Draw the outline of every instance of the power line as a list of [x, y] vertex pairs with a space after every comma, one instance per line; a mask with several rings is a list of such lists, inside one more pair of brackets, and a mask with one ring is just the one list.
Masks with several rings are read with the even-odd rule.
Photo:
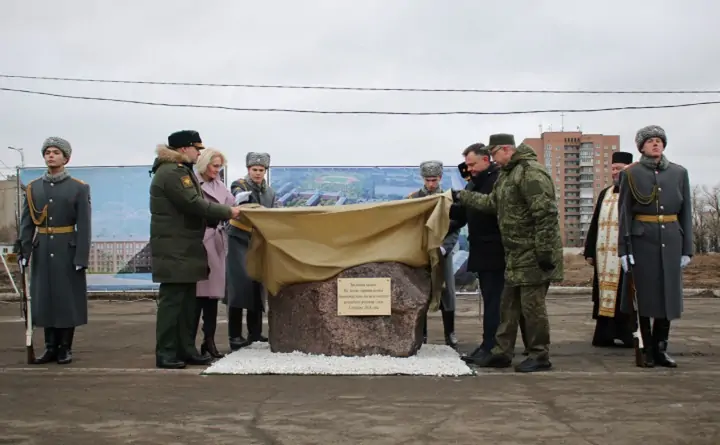
[[16, 75], [0, 74], [0, 78], [8, 78], [57, 81], [96, 83], [134, 84], [151, 85], [206, 87], [217, 87], [271, 89], [299, 89], [322, 90], [361, 91], [404, 92], [462, 93], [494, 93], [517, 94], [590, 94], [595, 95], [618, 94], [720, 94], [720, 90], [591, 90], [541, 90], [521, 89], [451, 89], [417, 88], [365, 87], [336, 86], [322, 85], [291, 85], [269, 84], [240, 84], [218, 83], [200, 83], [165, 81], [148, 81], [58, 77]]
[[295, 109], [273, 108], [248, 108], [217, 105], [187, 104], [178, 104], [122, 99], [101, 97], [79, 96], [20, 89], [16, 89], [0, 87], [0, 91], [4, 91], [80, 100], [103, 101], [121, 103], [168, 107], [185, 108], [216, 109], [220, 110], [254, 112], [271, 112], [342, 115], [394, 115], [417, 116], [450, 115], [511, 115], [557, 113], [583, 113], [612, 111], [658, 109], [681, 108], [720, 104], [720, 100], [678, 104], [609, 107], [589, 109], [556, 109], [534, 110], [504, 111], [492, 111], [488, 112], [478, 111], [454, 111], [422, 112], [387, 111], [362, 111]]

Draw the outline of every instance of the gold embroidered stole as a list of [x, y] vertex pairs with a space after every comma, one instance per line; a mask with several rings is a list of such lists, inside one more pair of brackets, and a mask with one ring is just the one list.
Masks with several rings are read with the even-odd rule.
[[620, 278], [621, 268], [618, 252], [619, 223], [618, 200], [619, 194], [613, 192], [613, 185], [607, 189], [601, 205], [598, 221], [598, 228], [596, 244], [596, 264], [599, 288], [599, 306], [598, 315], [613, 318], [615, 314], [617, 292]]

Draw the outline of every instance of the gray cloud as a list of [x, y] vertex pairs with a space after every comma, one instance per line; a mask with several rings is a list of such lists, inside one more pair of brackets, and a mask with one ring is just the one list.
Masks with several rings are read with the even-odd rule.
[[[714, 22], [720, 6], [709, 0], [699, 0], [690, 8], [677, 1], [616, 0], [594, 3], [561, 0], [502, 3], [471, 1], [438, 2], [433, 0], [273, 2], [228, 1], [200, 4], [190, 1], [98, 2], [86, 0], [63, 2], [10, 0], [4, 3], [0, 23], [0, 72], [30, 75], [200, 82], [261, 83], [448, 88], [599, 89], [720, 89], [720, 31]], [[459, 162], [461, 149], [473, 142], [486, 140], [492, 132], [513, 132], [517, 139], [539, 136], [538, 125], [560, 130], [561, 115], [392, 117], [277, 114], [167, 108], [47, 98], [0, 91], [0, 161], [17, 165], [17, 154], [3, 148], [8, 145], [25, 147], [28, 164], [40, 165], [40, 144], [47, 135], [62, 135], [74, 144], [74, 165], [151, 164], [154, 146], [176, 129], [197, 128], [208, 145], [224, 150], [230, 159], [230, 176], [242, 175], [244, 154], [251, 150], [270, 151], [275, 165], [342, 164], [418, 165], [422, 160], [439, 158], [449, 165]], [[70, 94], [170, 102], [237, 106], [353, 110], [432, 111], [467, 110], [490, 111], [666, 104], [718, 99], [720, 95], [672, 95], [632, 96], [400, 93], [178, 87], [77, 83], [0, 79], [0, 86]], [[632, 140], [637, 129], [651, 123], [665, 126], [669, 136], [668, 157], [689, 167], [692, 183], [717, 184], [714, 168], [719, 159], [713, 143], [720, 119], [720, 105], [684, 109], [565, 114], [565, 129], [580, 127], [587, 133], [620, 134], [622, 149], [635, 151]]]

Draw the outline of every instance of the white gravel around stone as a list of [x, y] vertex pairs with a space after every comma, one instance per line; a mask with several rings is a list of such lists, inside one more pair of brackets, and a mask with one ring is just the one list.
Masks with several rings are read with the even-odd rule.
[[307, 354], [299, 352], [287, 353], [272, 353], [268, 343], [255, 343], [250, 346], [234, 352], [217, 361], [205, 370], [202, 374], [253, 375], [265, 374], [292, 375], [411, 375], [436, 376], [451, 376], [474, 375], [473, 371], [461, 360], [457, 352], [448, 346], [442, 345], [424, 344], [416, 356], [404, 358], [377, 355], [362, 357], [339, 357]]

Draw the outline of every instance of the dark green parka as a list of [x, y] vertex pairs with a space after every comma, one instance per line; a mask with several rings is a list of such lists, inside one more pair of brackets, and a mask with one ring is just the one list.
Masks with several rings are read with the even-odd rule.
[[[562, 281], [564, 276], [563, 253], [554, 185], [551, 177], [537, 160], [535, 152], [527, 144], [522, 144], [517, 147], [508, 164], [502, 167], [498, 178], [491, 193], [485, 194], [464, 190], [458, 192], [459, 201], [465, 207], [488, 213], [496, 213], [505, 253], [506, 269], [505, 274], [506, 284], [510, 286], [527, 286]], [[543, 268], [542, 264], [549, 264], [552, 268]]]
[[215, 224], [219, 220], [226, 220], [231, 218], [231, 207], [211, 202], [204, 199], [201, 187], [194, 173], [192, 164], [185, 155], [162, 145], [157, 147], [157, 155], [152, 168], [153, 177], [150, 187], [150, 210], [151, 214], [150, 235], [150, 244], [152, 260], [152, 274], [153, 282], [164, 283], [191, 283], [208, 279], [209, 268], [203, 240], [208, 221]]

